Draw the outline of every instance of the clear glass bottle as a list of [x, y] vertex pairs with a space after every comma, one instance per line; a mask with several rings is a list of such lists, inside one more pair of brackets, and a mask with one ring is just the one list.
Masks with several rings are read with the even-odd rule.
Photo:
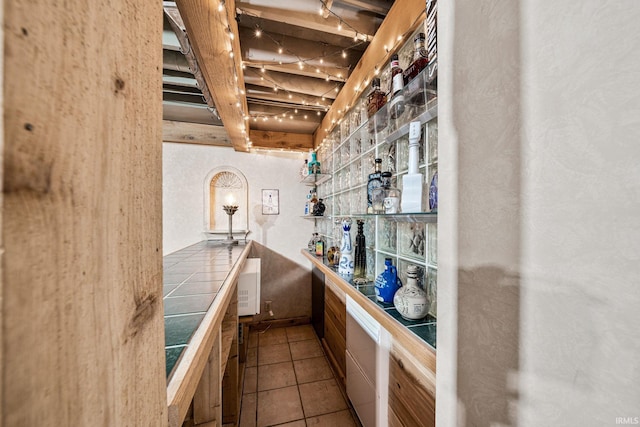
[[427, 52], [425, 46], [425, 34], [421, 32], [414, 37], [414, 56], [411, 64], [403, 73], [404, 83], [409, 94], [408, 104], [420, 106], [425, 104], [426, 101], [424, 83], [424, 78], [415, 79], [428, 64]]
[[383, 200], [384, 212], [386, 214], [393, 214], [400, 213], [401, 192], [402, 191], [392, 185], [392, 176], [391, 172], [383, 172], [382, 174], [383, 186], [385, 191]]
[[391, 174], [390, 172], [381, 172], [381, 185], [377, 187], [372, 190], [372, 209], [374, 214], [385, 214], [385, 208], [384, 204], [387, 190], [391, 184], [390, 180]]
[[373, 208], [373, 193], [374, 189], [380, 187], [382, 183], [381, 176], [381, 170], [382, 158], [376, 158], [375, 160], [374, 173], [369, 174], [368, 178], [367, 187], [367, 213], [374, 213]]
[[393, 54], [391, 57], [391, 82], [389, 107], [388, 107], [390, 119], [396, 119], [402, 115], [405, 109], [405, 102], [403, 94], [404, 82], [403, 71], [399, 64], [398, 54]]
[[300, 171], [301, 177], [303, 179], [309, 175], [308, 159], [306, 159], [304, 160], [304, 164], [302, 167]]
[[383, 109], [377, 116], [376, 113], [387, 103], [387, 97], [385, 93], [380, 90], [380, 79], [376, 77], [372, 79], [372, 87], [367, 100], [367, 115], [369, 120], [368, 129], [370, 133], [379, 132], [385, 128], [387, 124], [386, 110]]

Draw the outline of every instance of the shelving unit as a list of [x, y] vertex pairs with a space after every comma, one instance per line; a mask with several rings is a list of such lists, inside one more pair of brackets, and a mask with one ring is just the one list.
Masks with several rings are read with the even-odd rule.
[[[437, 286], [437, 212], [428, 212], [429, 184], [438, 167], [437, 130], [437, 119], [438, 113], [436, 92], [425, 84], [427, 69], [415, 78], [419, 80], [419, 86], [424, 92], [422, 105], [406, 105], [404, 114], [394, 120], [389, 119], [387, 104], [371, 118], [367, 119], [367, 91], [343, 117], [318, 149], [318, 157], [325, 172], [331, 171], [332, 180], [315, 181], [318, 194], [326, 204], [326, 211], [322, 221], [316, 221], [316, 231], [325, 238], [328, 247], [340, 245], [341, 231], [340, 220], [346, 217], [363, 220], [367, 251], [367, 280], [373, 280], [384, 269], [384, 259], [390, 257], [398, 268], [401, 280], [405, 283], [408, 264], [418, 265], [423, 272], [420, 284], [431, 297], [430, 315], [437, 316], [436, 298]], [[419, 159], [419, 171], [423, 176], [423, 200], [427, 206], [423, 213], [403, 213], [391, 215], [377, 215], [367, 213], [367, 176], [374, 171], [374, 158], [383, 158], [382, 171], [392, 171], [392, 186], [402, 189], [402, 176], [408, 172], [408, 144], [409, 122], [420, 121], [422, 131]], [[413, 35], [407, 44], [398, 51], [402, 67], [406, 68], [412, 60], [413, 50]], [[382, 88], [389, 88], [390, 71], [388, 67], [380, 73]], [[410, 98], [409, 87], [405, 87], [404, 94], [406, 103]], [[352, 225], [352, 239], [355, 243], [356, 226]], [[415, 32], [426, 31], [421, 25]]]

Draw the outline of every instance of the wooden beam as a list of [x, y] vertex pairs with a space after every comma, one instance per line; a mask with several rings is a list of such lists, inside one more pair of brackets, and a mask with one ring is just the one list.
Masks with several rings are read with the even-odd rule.
[[307, 151], [313, 148], [313, 140], [312, 135], [306, 134], [279, 132], [252, 130], [250, 132], [250, 138], [253, 148], [281, 149]]
[[[236, 89], [244, 87], [244, 79], [240, 60], [241, 54], [239, 42], [237, 23], [235, 19], [235, 0], [227, 0], [223, 12], [218, 12], [219, 0], [177, 0], [176, 3], [185, 26], [200, 69], [211, 94], [220, 117], [236, 151], [248, 151], [246, 136], [247, 129], [243, 117], [248, 110], [245, 96]], [[229, 36], [228, 29], [236, 36], [231, 40]], [[235, 60], [230, 58], [230, 51], [233, 52]]]
[[[369, 46], [354, 69], [327, 113], [323, 121], [314, 134], [314, 147], [320, 146], [326, 136], [343, 116], [347, 106], [353, 106], [355, 102], [367, 88], [363, 86], [363, 81], [371, 81], [376, 65], [381, 69], [388, 61], [391, 55], [402, 43], [406, 42], [407, 38], [425, 18], [425, 10], [426, 6], [424, 0], [402, 0], [394, 3]], [[384, 46], [393, 46], [389, 51], [385, 50]], [[398, 36], [403, 38], [398, 42]]]
[[62, 2], [38, 1], [3, 1], [3, 72], [2, 219], [1, 321], [2, 325], [0, 426], [167, 426], [162, 277], [162, 220], [161, 59], [162, 6], [160, 2], [70, 0]]
[[[345, 24], [340, 31], [337, 27], [338, 22], [337, 18], [325, 18], [317, 13], [313, 13], [280, 9], [270, 6], [255, 5], [248, 2], [238, 2], [237, 4], [241, 12], [264, 19], [282, 23], [316, 30], [353, 39], [357, 35], [362, 39], [371, 40], [376, 29], [375, 24], [370, 17], [362, 17], [356, 14], [342, 17], [352, 26], [360, 31], [357, 33]], [[318, 11], [320, 6], [320, 2], [318, 2]]]
[[162, 136], [163, 142], [183, 143], [203, 145], [222, 146], [231, 147], [231, 141], [224, 127], [194, 123], [190, 123], [164, 120], [163, 125]]

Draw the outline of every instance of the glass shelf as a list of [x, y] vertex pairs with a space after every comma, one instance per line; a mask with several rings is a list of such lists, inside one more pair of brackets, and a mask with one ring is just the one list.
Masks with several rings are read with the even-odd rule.
[[332, 175], [330, 174], [310, 174], [302, 179], [302, 183], [312, 186], [319, 185], [331, 179]]
[[302, 218], [307, 219], [322, 219], [327, 217], [323, 215], [322, 215], [303, 215]]
[[408, 213], [386, 214], [357, 214], [345, 215], [345, 217], [360, 218], [364, 219], [369, 218], [381, 218], [397, 222], [431, 223], [437, 223], [437, 212], [431, 212], [425, 213], [422, 212], [418, 213]]

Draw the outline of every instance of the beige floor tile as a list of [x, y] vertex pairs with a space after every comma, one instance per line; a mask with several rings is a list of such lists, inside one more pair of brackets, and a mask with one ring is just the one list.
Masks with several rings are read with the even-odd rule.
[[289, 343], [289, 346], [291, 350], [291, 355], [294, 361], [295, 360], [323, 356], [324, 356], [320, 343], [316, 338], [312, 340], [297, 341]]
[[325, 356], [293, 361], [296, 376], [298, 384], [318, 381], [333, 378], [333, 374]]
[[286, 330], [287, 337], [289, 342], [300, 341], [304, 340], [317, 339], [317, 337], [313, 328], [311, 325], [299, 325], [301, 326], [287, 327]]
[[248, 348], [253, 348], [258, 346], [258, 333], [254, 331], [249, 334]]
[[262, 391], [296, 385], [296, 378], [292, 362], [291, 361], [274, 364], [263, 365], [258, 368], [258, 391]]
[[342, 411], [309, 418], [306, 419], [306, 423], [307, 427], [358, 427], [358, 425], [352, 416], [349, 410]]
[[291, 360], [291, 355], [288, 344], [277, 344], [279, 345], [274, 345], [262, 347], [259, 347], [258, 356], [258, 364], [259, 366], [267, 364], [278, 363]]
[[270, 328], [264, 332], [259, 334], [259, 347], [274, 345], [279, 344], [283, 344], [287, 343], [287, 336], [285, 328]]
[[304, 410], [305, 417], [311, 417], [347, 409], [347, 405], [334, 379], [320, 381], [298, 385]]
[[254, 367], [245, 367], [245, 373], [243, 389], [243, 394], [254, 393], [258, 390], [257, 389], [258, 368], [254, 366]]
[[247, 353], [246, 367], [253, 367], [257, 366], [257, 360], [258, 348], [256, 347], [254, 348], [248, 348]]
[[304, 418], [300, 399], [297, 386], [289, 387], [266, 391], [258, 392], [258, 401], [257, 426], [262, 427], [271, 426], [297, 420]]
[[255, 393], [243, 395], [241, 403], [241, 410], [239, 427], [256, 427], [257, 412], [257, 394]]

